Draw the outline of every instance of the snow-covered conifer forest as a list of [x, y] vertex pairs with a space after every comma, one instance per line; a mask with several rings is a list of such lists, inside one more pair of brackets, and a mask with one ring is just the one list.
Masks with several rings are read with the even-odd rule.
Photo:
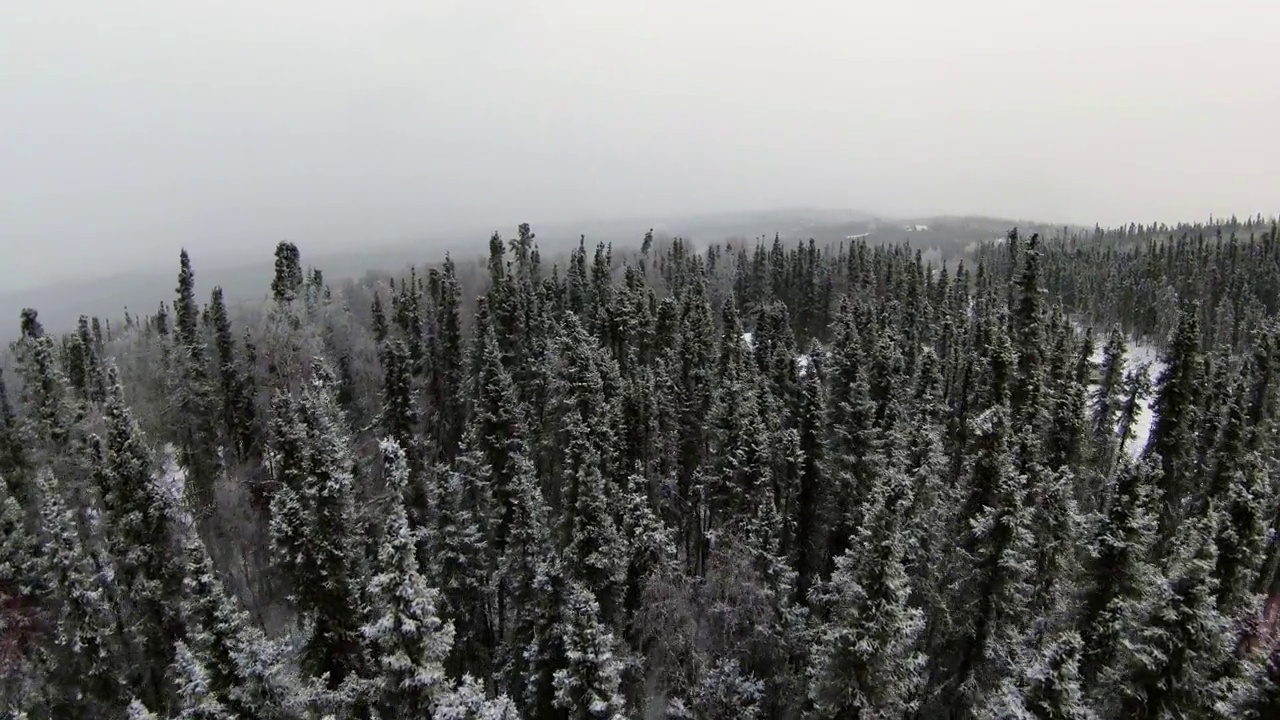
[[26, 310], [0, 381], [0, 709], [5, 717], [188, 720], [312, 719], [1067, 720], [1280, 718], [1280, 545], [1276, 537], [1280, 471], [1280, 230], [1263, 219], [1178, 227], [1138, 226], [1051, 237], [1010, 236], [935, 266], [910, 246], [761, 242], [698, 244], [649, 235], [629, 248], [583, 245], [564, 258], [541, 254], [530, 227], [490, 239], [487, 261], [455, 261], [332, 284], [289, 242], [276, 247], [274, 282], [252, 303], [203, 286], [186, 252], [176, 267], [176, 293], [147, 314], [88, 308], [76, 331], [57, 336]]

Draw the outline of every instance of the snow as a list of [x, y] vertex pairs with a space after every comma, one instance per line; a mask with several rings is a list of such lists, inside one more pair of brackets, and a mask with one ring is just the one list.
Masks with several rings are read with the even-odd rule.
[[[1156, 347], [1129, 338], [1124, 367], [1126, 372], [1142, 364], [1147, 364], [1149, 377], [1154, 389], [1156, 380], [1165, 368], [1165, 364], [1161, 359], [1161, 353]], [[1154, 419], [1154, 391], [1139, 403], [1139, 412], [1133, 428], [1134, 437], [1126, 446], [1130, 455], [1135, 458], [1141, 454], [1147, 443]], [[1091, 361], [1095, 366], [1101, 361], [1105, 346], [1105, 333], [1101, 334], [1095, 327], [1095, 338], [1103, 338], [1103, 342], [1096, 343]], [[1090, 397], [1099, 385], [1091, 384], [1088, 389]], [[1083, 328], [1077, 324], [1077, 330], [1083, 332]]]
[[180, 503], [184, 493], [187, 472], [187, 468], [178, 463], [178, 449], [171, 443], [166, 443], [163, 449], [162, 456], [163, 457], [161, 474], [157, 481], [159, 487], [175, 505]]
[[744, 332], [742, 335], [742, 339], [749, 349], [754, 349], [754, 336], [752, 332]]

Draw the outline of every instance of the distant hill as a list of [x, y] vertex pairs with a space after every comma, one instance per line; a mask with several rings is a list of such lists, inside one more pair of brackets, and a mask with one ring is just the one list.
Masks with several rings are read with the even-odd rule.
[[[853, 236], [865, 236], [870, 243], [908, 242], [923, 249], [937, 248], [932, 257], [954, 258], [976, 241], [998, 238], [1016, 224], [1027, 232], [1057, 232], [1062, 227], [985, 217], [882, 218], [855, 210], [808, 208], [792, 208], [765, 211], [713, 213], [693, 216], [657, 217], [533, 225], [542, 252], [553, 256], [570, 249], [584, 234], [589, 244], [603, 242], [621, 246], [638, 245], [646, 231], [689, 239], [696, 245], [732, 239], [747, 241], [778, 236], [788, 243], [812, 238], [820, 243], [839, 242]], [[174, 256], [171, 266], [87, 279], [64, 280], [17, 291], [0, 291], [0, 340], [14, 337], [21, 308], [36, 307], [45, 326], [53, 332], [70, 329], [82, 313], [113, 319], [122, 318], [126, 307], [136, 314], [153, 312], [160, 302], [173, 299], [178, 259]], [[308, 253], [305, 240], [298, 240], [305, 265], [322, 269], [329, 280], [358, 278], [370, 271], [398, 271], [411, 264], [419, 265], [440, 260], [449, 251], [461, 262], [484, 256], [489, 230], [459, 235], [450, 241], [426, 240], [332, 252]], [[229, 260], [203, 261], [199, 252], [192, 251], [199, 292], [204, 297], [215, 286], [221, 286], [229, 300], [247, 300], [267, 295], [274, 267], [269, 246], [261, 253]], [[513, 227], [500, 229], [505, 238], [514, 233]]]

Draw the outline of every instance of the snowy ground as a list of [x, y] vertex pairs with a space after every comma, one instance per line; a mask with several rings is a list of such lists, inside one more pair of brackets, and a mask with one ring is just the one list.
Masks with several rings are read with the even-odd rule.
[[177, 448], [173, 444], [169, 443], [163, 447], [161, 472], [156, 481], [160, 488], [176, 506], [180, 506], [184, 491], [187, 469], [179, 464]]
[[[1160, 351], [1153, 346], [1138, 342], [1130, 338], [1124, 369], [1126, 373], [1141, 364], [1146, 364], [1153, 388], [1156, 380], [1165, 367], [1160, 358]], [[1134, 428], [1134, 439], [1128, 442], [1126, 448], [1131, 457], [1136, 457], [1145, 448], [1154, 418], [1153, 409], [1154, 392], [1140, 403], [1140, 410]], [[1096, 366], [1101, 360], [1108, 332], [1094, 328], [1095, 346], [1092, 361]], [[1090, 397], [1097, 387], [1096, 384], [1089, 387]]]

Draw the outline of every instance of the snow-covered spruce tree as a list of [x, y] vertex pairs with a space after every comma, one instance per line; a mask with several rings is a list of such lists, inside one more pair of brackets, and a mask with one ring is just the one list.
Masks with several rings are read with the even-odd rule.
[[1081, 632], [1083, 647], [1080, 668], [1082, 680], [1093, 698], [1100, 703], [1115, 699], [1125, 671], [1118, 654], [1137, 640], [1137, 634], [1151, 611], [1164, 578], [1153, 558], [1159, 511], [1159, 490], [1155, 480], [1159, 471], [1153, 463], [1145, 462], [1139, 465], [1125, 464], [1114, 477], [1106, 516], [1102, 519], [1089, 549], [1089, 579], [1082, 598], [1081, 614], [1076, 622]]
[[288, 303], [295, 299], [302, 287], [303, 279], [299, 250], [294, 243], [281, 241], [277, 246], [275, 252], [275, 270], [272, 285], [273, 299], [279, 304]]
[[1273, 657], [1268, 665], [1266, 676], [1260, 679], [1256, 693], [1240, 705], [1240, 717], [1249, 720], [1266, 720], [1280, 716], [1280, 661]]
[[977, 714], [985, 720], [1098, 720], [1099, 716], [1093, 709], [1082, 690], [1079, 674], [1079, 658], [1083, 643], [1075, 632], [1068, 631], [1046, 642], [1017, 677], [1009, 678], [999, 692], [995, 693]]
[[1150, 365], [1140, 364], [1126, 372], [1122, 393], [1122, 401], [1118, 416], [1116, 433], [1117, 441], [1112, 460], [1113, 466], [1118, 465], [1126, 456], [1126, 452], [1136, 438], [1136, 428], [1142, 408], [1141, 404], [1149, 397], [1151, 390]]
[[0, 475], [0, 591], [10, 597], [31, 597], [39, 594], [43, 591], [41, 575], [48, 569], [40, 567], [40, 544], [28, 525], [26, 514], [14, 495], [6, 478]]
[[1176, 528], [1185, 511], [1184, 505], [1191, 495], [1193, 488], [1192, 474], [1197, 444], [1196, 431], [1199, 421], [1199, 401], [1204, 379], [1197, 309], [1193, 308], [1183, 312], [1177, 331], [1164, 358], [1165, 368], [1156, 381], [1157, 390], [1153, 403], [1154, 418], [1144, 455], [1161, 459], [1161, 483], [1163, 503], [1160, 525], [1160, 537], [1169, 547], [1176, 533]]
[[560, 536], [575, 579], [594, 594], [607, 624], [615, 613], [616, 596], [625, 577], [627, 553], [623, 538], [615, 521], [614, 504], [621, 488], [612, 487], [606, 474], [613, 441], [612, 424], [617, 421], [608, 411], [600, 368], [599, 349], [575, 316], [571, 314], [565, 320], [565, 334], [560, 343], [561, 366], [553, 380], [551, 393], [557, 452], [564, 458], [558, 465], [561, 477], [546, 487], [559, 489]]
[[663, 524], [649, 499], [647, 481], [641, 474], [633, 474], [629, 480], [627, 493], [623, 503], [621, 530], [628, 553], [628, 560], [621, 626], [631, 628], [634, 616], [641, 604], [645, 585], [656, 571], [670, 567], [677, 557], [677, 551], [672, 529]]
[[1090, 409], [1090, 423], [1094, 446], [1094, 452], [1098, 467], [1104, 472], [1110, 472], [1117, 445], [1116, 428], [1122, 397], [1126, 355], [1128, 350], [1126, 338], [1118, 325], [1112, 327], [1108, 340], [1103, 349], [1098, 369], [1098, 383], [1091, 396]]
[[194, 294], [194, 276], [187, 251], [182, 249], [180, 256], [180, 269], [174, 307], [175, 316], [172, 376], [168, 406], [169, 420], [187, 472], [186, 495], [199, 519], [212, 512], [213, 486], [221, 470], [217, 426], [218, 410], [213, 385], [209, 378], [205, 337], [199, 325], [199, 313]]
[[[43, 550], [37, 564], [51, 601], [50, 626], [52, 631], [43, 651], [44, 697], [49, 717], [95, 717], [119, 713], [126, 696], [121, 695], [121, 682], [126, 670], [116, 616], [103, 584], [103, 578], [95, 577], [93, 564], [82, 542], [74, 511], [66, 506], [55, 478], [45, 469], [37, 477]], [[36, 559], [33, 553], [27, 556], [28, 561]]]
[[0, 368], [0, 477], [15, 477], [26, 469], [26, 454], [20, 437], [18, 419], [8, 392], [3, 370]]
[[278, 398], [272, 423], [274, 441], [272, 467], [278, 486], [271, 500], [271, 533], [278, 557], [292, 584], [296, 606], [312, 625], [303, 656], [303, 668], [315, 677], [326, 677], [330, 688], [338, 688], [348, 676], [358, 675], [365, 662], [360, 632], [363, 622], [361, 589], [363, 582], [358, 555], [361, 547], [353, 500], [354, 462], [345, 419], [337, 404], [333, 374], [320, 360], [315, 362], [312, 379], [298, 400]]
[[723, 658], [706, 669], [690, 692], [688, 699], [676, 698], [669, 702], [665, 714], [665, 720], [757, 720], [765, 716], [763, 705], [766, 693], [764, 683], [744, 673], [736, 659]]
[[222, 288], [216, 286], [212, 291], [208, 312], [213, 329], [216, 360], [221, 396], [223, 435], [229, 448], [240, 462], [246, 462], [255, 455], [258, 449], [255, 435], [258, 421], [254, 406], [253, 389], [250, 379], [257, 368], [248, 366], [237, 357], [237, 352]]
[[432, 720], [519, 720], [519, 715], [514, 704], [504, 696], [494, 699], [487, 698], [482, 684], [470, 675], [465, 675], [458, 686], [441, 696], [432, 715]]
[[909, 477], [896, 469], [882, 476], [873, 495], [866, 500], [865, 524], [849, 550], [838, 559], [830, 583], [820, 591], [829, 614], [820, 629], [810, 666], [808, 698], [812, 704], [805, 717], [815, 720], [850, 718], [903, 718], [915, 710], [926, 677], [924, 656], [920, 650], [920, 638], [925, 626], [923, 612], [912, 604], [912, 588], [906, 565], [914, 527], [905, 521], [913, 501]]
[[1028, 479], [1029, 491], [1028, 501], [1032, 506], [1032, 520], [1035, 536], [1033, 585], [1034, 591], [1030, 609], [1039, 633], [1055, 634], [1074, 617], [1081, 570], [1082, 542], [1086, 521], [1077, 508], [1075, 479], [1069, 465], [1057, 470], [1048, 470], [1036, 465]]
[[433, 412], [430, 425], [435, 447], [440, 454], [439, 460], [451, 460], [463, 435], [466, 417], [463, 330], [461, 310], [461, 290], [458, 282], [455, 263], [447, 254], [441, 268], [439, 280], [434, 286], [434, 303], [437, 309], [438, 335], [431, 351], [430, 364], [432, 394], [429, 398]]
[[479, 469], [476, 480], [489, 479], [488, 488], [477, 488], [480, 496], [491, 492], [494, 513], [482, 525], [492, 528], [490, 556], [496, 564], [494, 583], [496, 590], [492, 621], [496, 640], [494, 661], [498, 687], [512, 698], [523, 698], [529, 661], [525, 658], [537, 625], [549, 623], [548, 598], [534, 587], [538, 577], [545, 574], [554, 552], [548, 511], [532, 461], [527, 454], [526, 431], [512, 378], [502, 363], [501, 350], [492, 326], [486, 326], [481, 340], [476, 405], [468, 433], [477, 461], [470, 466]]
[[879, 468], [879, 456], [873, 427], [874, 405], [870, 399], [859, 335], [853, 315], [846, 311], [839, 319], [832, 350], [827, 418], [828, 437], [826, 444], [834, 496], [828, 551], [829, 558], [841, 557], [857, 530], [857, 503], [869, 493]]
[[129, 670], [131, 691], [150, 707], [166, 707], [163, 675], [172, 662], [172, 640], [185, 634], [179, 605], [185, 568], [181, 558], [180, 533], [173, 520], [176, 514], [170, 489], [160, 488], [154, 474], [152, 456], [141, 431], [125, 402], [117, 371], [113, 365], [108, 370], [108, 396], [104, 408], [105, 444], [95, 436], [90, 439], [91, 458], [106, 512], [107, 543], [116, 561], [116, 587], [121, 595], [123, 629], [136, 639], [130, 646], [137, 652]]
[[802, 399], [799, 414], [799, 436], [802, 461], [795, 501], [795, 567], [797, 571], [797, 597], [803, 600], [807, 595], [808, 590], [820, 575], [826, 563], [827, 535], [829, 530], [831, 493], [828, 485], [829, 477], [824, 427], [826, 396], [822, 379], [815, 373], [807, 373], [801, 382]]
[[1007, 406], [1000, 404], [974, 419], [972, 429], [978, 454], [974, 461], [966, 510], [970, 531], [960, 540], [960, 583], [954, 612], [959, 619], [949, 656], [954, 664], [949, 674], [957, 691], [947, 702], [960, 717], [973, 717], [988, 697], [1023, 665], [1025, 645], [1033, 618], [1029, 614], [1034, 575], [1034, 541], [1032, 511], [1027, 502], [1026, 477], [1014, 471], [1010, 461]]
[[1043, 294], [1044, 289], [1041, 283], [1041, 253], [1038, 247], [1039, 236], [1033, 234], [1025, 251], [1021, 275], [1014, 284], [1017, 290], [1017, 303], [1010, 317], [1011, 332], [1016, 350], [1017, 360], [1010, 397], [1010, 415], [1011, 427], [1015, 435], [1020, 434], [1028, 424], [1037, 432], [1041, 431], [1043, 421], [1047, 419], [1044, 404], [1050, 399], [1045, 396], [1045, 387], [1048, 347]]
[[428, 488], [424, 478], [426, 452], [421, 443], [421, 416], [411, 357], [403, 339], [393, 337], [384, 345], [381, 353], [384, 375], [379, 425], [384, 436], [395, 441], [405, 456], [408, 470], [404, 490], [411, 526], [419, 532], [431, 523], [432, 504], [428, 497]]
[[12, 471], [5, 475], [12, 493], [26, 510], [31, 511], [36, 505], [33, 471], [46, 466], [60, 477], [77, 478], [85, 462], [78, 455], [83, 452], [76, 427], [82, 406], [70, 395], [66, 376], [59, 364], [55, 345], [51, 336], [44, 335], [37, 338], [25, 338], [14, 346], [19, 365], [21, 384], [20, 404], [23, 411], [12, 424], [14, 448], [21, 448], [22, 462]]
[[211, 688], [207, 671], [199, 660], [182, 641], [177, 641], [175, 645], [173, 674], [176, 686], [177, 697], [174, 720], [234, 720], [235, 716], [226, 708]]
[[1173, 550], [1166, 583], [1160, 588], [1150, 616], [1146, 618], [1133, 639], [1124, 645], [1120, 664], [1126, 671], [1126, 681], [1119, 688], [1118, 716], [1137, 718], [1229, 718], [1241, 691], [1239, 673], [1248, 672], [1245, 666], [1231, 662], [1240, 639], [1231, 622], [1216, 607], [1217, 580], [1212, 575], [1216, 560], [1215, 527], [1222, 521], [1213, 503], [1205, 513], [1182, 526]]
[[[700, 261], [694, 260], [692, 266], [678, 276], [678, 313], [671, 331], [672, 339], [668, 354], [669, 367], [677, 379], [673, 403], [677, 410], [678, 475], [677, 490], [679, 522], [686, 541], [691, 544], [700, 540], [697, 529], [699, 475], [708, 470], [710, 441], [707, 419], [711, 412], [719, 379], [715, 377], [715, 322], [707, 295], [706, 281]], [[703, 556], [695, 550], [686, 555], [694, 564]]]
[[208, 692], [220, 702], [233, 717], [242, 719], [285, 720], [299, 717], [303, 699], [296, 691], [298, 684], [286, 665], [282, 650], [262, 633], [226, 591], [200, 538], [190, 531], [185, 541], [187, 566], [182, 607], [187, 629], [188, 649], [204, 670]]
[[490, 487], [492, 472], [480, 454], [473, 450], [474, 442], [469, 429], [452, 467], [442, 469], [435, 474], [439, 482], [437, 515], [438, 525], [432, 572], [437, 573], [441, 592], [442, 613], [454, 623], [455, 643], [446, 667], [453, 676], [469, 673], [486, 680], [492, 677], [495, 623], [493, 577], [498, 563], [492, 552], [493, 499]]
[[[1074, 334], [1069, 325], [1063, 319], [1054, 350], [1055, 357], [1051, 382], [1051, 395], [1045, 446], [1045, 461], [1049, 469], [1056, 470], [1066, 467], [1072, 468], [1072, 481], [1078, 488], [1079, 501], [1086, 510], [1093, 510], [1100, 482], [1095, 480], [1096, 473], [1085, 473], [1085, 462], [1089, 455], [1088, 386], [1077, 380], [1077, 373], [1084, 372], [1070, 361], [1077, 358], [1078, 349]], [[1060, 310], [1055, 306], [1055, 317], [1061, 317]]]
[[[563, 574], [550, 534], [547, 509], [531, 464], [519, 454], [512, 457], [515, 467], [508, 471], [512, 480], [506, 548], [499, 562], [496, 578], [498, 587], [499, 641], [496, 656], [501, 690], [513, 698], [527, 698], [542, 690], [544, 698], [548, 692], [547, 676], [555, 667], [545, 653], [557, 615], [556, 596], [553, 591], [554, 582], [563, 582]], [[530, 703], [525, 699], [525, 711]]]
[[1214, 574], [1219, 582], [1217, 602], [1220, 610], [1232, 617], [1253, 615], [1261, 607], [1262, 599], [1257, 593], [1276, 514], [1276, 492], [1266, 468], [1267, 461], [1261, 452], [1248, 449], [1243, 387], [1239, 383], [1223, 409], [1222, 430], [1211, 460], [1210, 482], [1203, 492], [1207, 502], [1216, 502], [1224, 515], [1215, 540], [1218, 552]]
[[556, 624], [557, 651], [553, 657], [556, 667], [553, 672], [554, 704], [568, 718], [575, 720], [623, 720], [625, 705], [620, 689], [622, 668], [614, 636], [601, 621], [599, 607], [589, 589], [575, 582], [569, 582], [559, 600], [559, 620]]
[[448, 686], [443, 664], [451, 649], [454, 633], [452, 625], [441, 620], [438, 612], [439, 592], [428, 584], [419, 567], [415, 538], [410, 528], [405, 507], [409, 471], [404, 452], [394, 439], [385, 439], [380, 446], [385, 467], [390, 500], [384, 532], [377, 554], [374, 573], [369, 582], [370, 612], [363, 633], [371, 658], [372, 678], [377, 689], [374, 705], [382, 717], [426, 717]]
[[56, 680], [45, 666], [54, 665], [41, 656], [39, 644], [29, 642], [28, 638], [40, 639], [40, 611], [49, 612], [48, 569], [42, 566], [37, 535], [29, 529], [27, 514], [10, 492], [7, 481], [0, 475], [0, 669], [0, 706], [13, 709], [26, 707], [36, 711], [35, 718], [40, 718], [38, 707], [51, 705], [46, 696], [55, 695], [64, 688], [54, 687]]
[[134, 698], [127, 707], [127, 716], [128, 720], [160, 720], [160, 717], [154, 712], [150, 710], [142, 703]]

